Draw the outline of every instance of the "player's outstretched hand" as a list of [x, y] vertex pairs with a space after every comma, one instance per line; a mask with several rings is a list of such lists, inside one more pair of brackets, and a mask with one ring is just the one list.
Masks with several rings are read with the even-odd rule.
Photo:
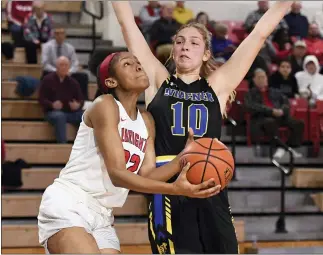
[[183, 167], [182, 171], [175, 182], [173, 183], [175, 190], [176, 194], [179, 195], [196, 198], [207, 198], [216, 195], [220, 192], [221, 188], [221, 184], [216, 186], [215, 185], [214, 179], [211, 179], [200, 184], [196, 185], [192, 184], [188, 181], [186, 176], [188, 171], [190, 167], [190, 163], [189, 162]]

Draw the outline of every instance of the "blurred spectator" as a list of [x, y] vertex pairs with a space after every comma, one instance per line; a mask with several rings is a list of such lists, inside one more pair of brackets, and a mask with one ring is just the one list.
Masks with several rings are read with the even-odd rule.
[[298, 88], [296, 79], [292, 73], [292, 71], [291, 64], [289, 60], [282, 60], [279, 65], [279, 67], [277, 71], [270, 77], [269, 84], [270, 88], [274, 88], [279, 90], [280, 91], [288, 98], [294, 98], [298, 96]]
[[[263, 1], [258, 1], [258, 10], [256, 10], [252, 12], [248, 15], [244, 24], [244, 26], [247, 32], [250, 33], [253, 29], [255, 25], [260, 19], [263, 15], [269, 8], [269, 1], [265, 1], [267, 0]], [[284, 19], [282, 19], [278, 26], [277, 25], [276, 30], [282, 28], [288, 29], [288, 26]]]
[[[287, 126], [290, 132], [289, 140], [287, 142], [288, 146], [296, 148], [300, 146], [302, 140], [304, 125], [303, 121], [295, 120], [290, 116], [289, 101], [279, 90], [268, 88], [268, 81], [267, 76], [264, 70], [257, 69], [254, 74], [253, 78], [255, 86], [245, 95], [245, 106], [251, 114], [251, 122], [250, 124], [252, 140], [258, 145], [260, 142], [259, 138], [264, 135], [272, 139], [273, 137], [278, 135], [278, 128], [281, 126]], [[275, 158], [280, 158], [284, 156], [285, 150], [281, 148], [278, 148], [274, 155]], [[293, 156], [298, 157], [303, 156], [295, 151]]]
[[301, 2], [294, 2], [291, 8], [291, 12], [284, 17], [285, 20], [288, 25], [289, 31], [289, 35], [290, 37], [294, 36], [300, 38], [305, 38], [308, 34], [309, 23], [307, 17], [301, 14], [301, 10], [302, 6]]
[[70, 68], [70, 64], [68, 58], [62, 56], [57, 59], [56, 72], [50, 73], [42, 80], [39, 95], [39, 101], [43, 108], [45, 113], [45, 117], [48, 122], [54, 126], [56, 138], [58, 143], [67, 143], [66, 134], [66, 123], [71, 123], [75, 125], [80, 125], [81, 119], [83, 113], [82, 109], [84, 101], [80, 87], [77, 81], [68, 75]]
[[316, 57], [312, 55], [310, 55], [305, 58], [303, 66], [304, 66], [304, 71], [299, 72], [295, 74], [297, 81], [299, 92], [302, 97], [309, 98], [309, 97], [315, 100], [317, 99], [319, 100], [323, 100], [323, 75], [319, 74], [320, 68], [318, 61]]
[[161, 7], [158, 1], [148, 1], [148, 5], [147, 5], [143, 7], [142, 8], [139, 15], [141, 22], [141, 29], [147, 41], [149, 41], [149, 36], [148, 32], [154, 22], [160, 18], [160, 15]]
[[75, 79], [77, 80], [81, 87], [83, 95], [86, 101], [88, 97], [88, 75], [85, 73], [79, 72], [79, 62], [75, 50], [74, 46], [70, 44], [65, 41], [66, 36], [64, 27], [57, 26], [54, 30], [54, 35], [55, 39], [53, 39], [44, 44], [42, 50], [42, 56], [43, 74], [43, 78], [47, 74], [51, 72], [56, 72], [56, 63], [57, 59], [61, 56], [66, 56], [69, 60], [71, 65], [69, 70], [69, 74]]
[[268, 64], [263, 57], [258, 54], [255, 59], [250, 68], [247, 74], [246, 75], [245, 79], [248, 80], [249, 84], [249, 88], [251, 88], [254, 86], [253, 81], [254, 74], [255, 70], [260, 69], [264, 70], [268, 76], [269, 75], [270, 75], [269, 65]]
[[261, 56], [266, 62], [269, 67], [271, 65], [273, 60], [276, 59], [276, 50], [271, 40], [267, 39], [263, 45], [262, 46], [261, 50], [259, 52], [259, 56]]
[[213, 54], [215, 57], [219, 57], [223, 58], [227, 61], [231, 56], [234, 51], [235, 51], [236, 47], [231, 40], [227, 39], [228, 35], [228, 26], [222, 23], [217, 23], [215, 26], [215, 34], [212, 38], [212, 42], [211, 42]]
[[173, 16], [176, 21], [181, 24], [185, 24], [187, 23], [194, 18], [194, 15], [191, 9], [185, 7], [185, 1], [176, 1], [176, 7], [175, 7], [173, 12]]
[[277, 31], [273, 37], [272, 43], [276, 50], [276, 56], [278, 60], [281, 60], [286, 58], [291, 54], [292, 50], [292, 43], [289, 36], [288, 35], [288, 30], [282, 28], [278, 30]]
[[303, 41], [299, 40], [294, 43], [292, 54], [289, 58], [290, 61], [292, 66], [292, 73], [293, 75], [298, 72], [303, 70], [303, 62], [306, 55], [307, 49], [307, 47], [305, 41]]
[[42, 43], [47, 42], [52, 36], [52, 20], [44, 10], [44, 1], [33, 1], [33, 13], [29, 15], [26, 19], [24, 27], [24, 35], [26, 42], [25, 49], [26, 47], [26, 52], [27, 62], [30, 64], [37, 64], [37, 49], [40, 49]]
[[9, 0], [6, 6], [6, 13], [8, 21], [8, 27], [10, 32], [12, 36], [12, 39], [14, 43], [14, 47], [24, 47], [25, 43], [23, 32], [23, 25], [26, 17], [32, 13], [32, 5], [33, 1], [17, 1]]
[[196, 16], [196, 17], [195, 21], [202, 24], [207, 27], [209, 24], [209, 17], [207, 13], [203, 12], [199, 12]]
[[161, 14], [161, 18], [154, 23], [150, 31], [150, 35], [151, 41], [153, 47], [156, 51], [156, 55], [159, 60], [163, 63], [167, 60], [170, 54], [172, 47], [173, 39], [172, 39], [176, 32], [181, 26], [173, 17], [173, 4], [167, 4], [162, 7]]
[[6, 60], [13, 60], [14, 54], [14, 48], [12, 44], [8, 42], [2, 42], [1, 45], [1, 53], [3, 57], [4, 55], [5, 59]]
[[314, 23], [316, 23], [318, 25], [320, 32], [322, 38], [323, 36], [323, 3], [322, 6], [322, 10], [317, 12], [314, 17], [314, 21], [313, 19]]
[[314, 23], [310, 25], [309, 30], [308, 36], [305, 40], [305, 41], [307, 45], [307, 53], [310, 55], [314, 55], [317, 57], [320, 64], [321, 65], [323, 65], [323, 40], [320, 36], [319, 28], [317, 24]]

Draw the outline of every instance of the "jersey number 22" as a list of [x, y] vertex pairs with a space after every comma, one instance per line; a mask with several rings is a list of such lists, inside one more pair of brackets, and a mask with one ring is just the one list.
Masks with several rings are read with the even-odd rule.
[[[194, 136], [201, 137], [205, 135], [207, 131], [208, 121], [208, 109], [205, 105], [201, 104], [191, 104], [188, 108], [188, 127], [191, 127], [194, 133]], [[183, 102], [178, 102], [174, 104], [172, 104], [171, 108], [173, 112], [173, 126], [171, 127], [172, 133], [173, 135], [178, 136], [185, 136], [186, 132], [188, 132], [184, 126], [183, 123], [183, 106], [184, 108]]]

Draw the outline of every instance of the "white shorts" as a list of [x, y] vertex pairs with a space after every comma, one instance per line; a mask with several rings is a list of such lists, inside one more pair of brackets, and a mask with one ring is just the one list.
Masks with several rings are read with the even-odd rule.
[[50, 253], [47, 249], [47, 240], [62, 229], [72, 227], [81, 227], [94, 237], [99, 248], [100, 249], [110, 248], [120, 251], [120, 244], [117, 235], [113, 226], [114, 218], [112, 213], [112, 209], [108, 209], [102, 206], [92, 197], [83, 191], [80, 192], [74, 189], [66, 185], [56, 182], [47, 188], [43, 195], [38, 216], [39, 240], [40, 244], [45, 247], [46, 253]]

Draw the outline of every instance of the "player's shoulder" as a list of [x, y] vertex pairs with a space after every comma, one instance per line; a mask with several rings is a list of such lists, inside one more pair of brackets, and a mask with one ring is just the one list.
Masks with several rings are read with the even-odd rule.
[[139, 109], [140, 112], [142, 117], [146, 124], [146, 125], [150, 125], [154, 124], [154, 120], [152, 115], [151, 114], [151, 113], [144, 109]]
[[149, 112], [145, 110], [140, 110], [141, 115], [148, 130], [149, 134], [150, 135], [154, 135], [155, 131], [155, 123], [153, 117], [150, 112]]
[[[91, 105], [86, 111], [87, 111], [89, 115], [100, 115], [101, 117], [102, 118], [110, 116], [113, 114], [119, 115], [118, 114], [118, 107], [116, 102], [113, 96], [112, 95], [108, 95], [104, 94], [106, 95], [102, 95], [96, 98]], [[108, 112], [109, 112], [109, 114], [105, 114]]]

